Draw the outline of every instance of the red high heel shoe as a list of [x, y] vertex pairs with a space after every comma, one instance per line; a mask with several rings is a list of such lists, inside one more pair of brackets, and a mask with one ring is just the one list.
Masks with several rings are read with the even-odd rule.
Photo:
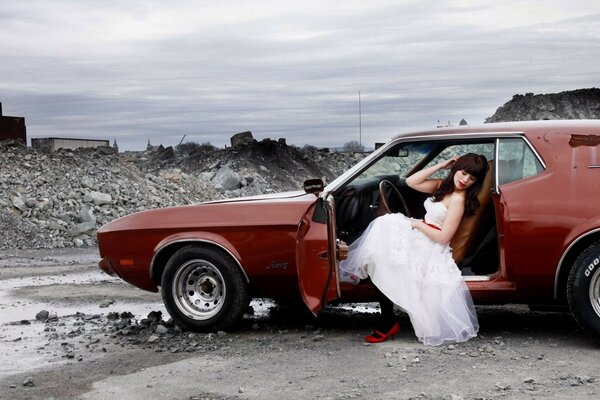
[[371, 335], [365, 336], [365, 341], [369, 343], [380, 343], [392, 338], [397, 335], [400, 330], [400, 326], [398, 322], [395, 322], [391, 329], [387, 333], [383, 333], [377, 330], [374, 331]]

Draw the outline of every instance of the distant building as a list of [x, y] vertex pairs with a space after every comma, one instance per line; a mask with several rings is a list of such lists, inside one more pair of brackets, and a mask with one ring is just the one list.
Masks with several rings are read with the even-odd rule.
[[0, 141], [5, 140], [21, 140], [25, 145], [27, 142], [25, 120], [23, 117], [3, 116], [2, 111], [2, 103], [0, 103]]
[[69, 138], [31, 138], [31, 144], [32, 148], [42, 151], [46, 151], [48, 152], [55, 151], [59, 149], [69, 149], [74, 150], [80, 148], [110, 147], [110, 140], [81, 139]]

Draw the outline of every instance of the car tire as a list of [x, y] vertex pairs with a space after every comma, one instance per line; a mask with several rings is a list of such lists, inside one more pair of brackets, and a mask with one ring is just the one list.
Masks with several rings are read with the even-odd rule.
[[585, 249], [575, 261], [568, 278], [567, 287], [567, 297], [569, 308], [577, 324], [586, 332], [591, 333], [600, 334], [600, 241], [597, 241]]
[[164, 303], [167, 310], [177, 325], [186, 330], [198, 332], [211, 332], [228, 329], [241, 319], [248, 307], [250, 300], [248, 285], [245, 277], [241, 269], [231, 257], [220, 249], [189, 245], [178, 250], [168, 261], [161, 279], [161, 290]]

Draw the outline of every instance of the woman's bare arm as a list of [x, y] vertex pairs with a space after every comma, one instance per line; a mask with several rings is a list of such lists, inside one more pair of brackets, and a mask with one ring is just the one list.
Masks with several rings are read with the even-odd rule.
[[436, 191], [440, 185], [441, 179], [426, 179], [439, 170], [452, 167], [458, 158], [458, 155], [448, 160], [446, 160], [417, 172], [406, 179], [406, 184], [410, 187], [418, 191], [425, 193], [432, 193]]

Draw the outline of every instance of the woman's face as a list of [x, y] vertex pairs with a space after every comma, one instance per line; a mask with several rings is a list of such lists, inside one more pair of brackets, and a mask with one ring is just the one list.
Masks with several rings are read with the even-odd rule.
[[476, 179], [477, 178], [463, 170], [458, 170], [454, 176], [454, 181], [455, 189], [460, 191], [465, 190], [475, 183]]

